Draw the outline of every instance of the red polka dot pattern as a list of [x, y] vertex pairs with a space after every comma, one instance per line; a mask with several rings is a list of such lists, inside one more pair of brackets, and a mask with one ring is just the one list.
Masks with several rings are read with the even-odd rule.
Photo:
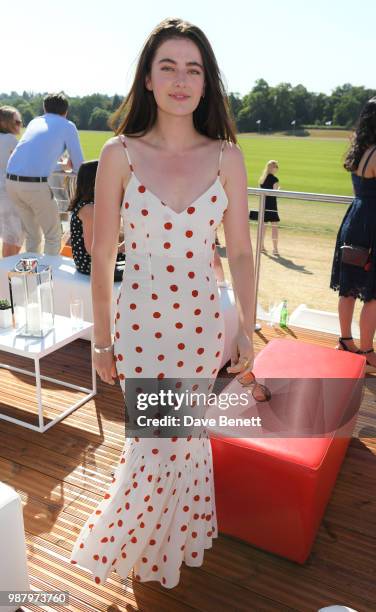
[[[138, 377], [137, 394], [147, 391], [142, 379], [174, 379], [173, 388], [184, 392], [187, 380], [196, 377], [195, 384], [187, 385], [199, 393], [209, 390], [207, 379], [216, 377], [223, 352], [223, 323], [212, 263], [215, 232], [227, 204], [225, 195], [216, 180], [212, 187], [179, 214], [163, 203], [136, 178], [128, 183], [121, 212], [124, 221], [126, 245], [126, 272], [117, 301], [114, 336], [117, 375], [126, 394], [125, 380]], [[214, 489], [210, 443], [206, 432], [182, 438], [178, 435], [161, 440], [156, 429], [155, 437], [127, 439], [113, 479], [79, 535], [73, 548], [71, 562], [91, 570], [96, 584], [104, 584], [111, 571], [124, 575], [130, 570], [136, 557], [135, 579], [140, 581], [152, 577], [168, 588], [174, 587], [182, 559], [193, 565], [201, 564], [205, 548], [210, 548], [212, 538], [217, 536], [217, 524], [213, 503]]]

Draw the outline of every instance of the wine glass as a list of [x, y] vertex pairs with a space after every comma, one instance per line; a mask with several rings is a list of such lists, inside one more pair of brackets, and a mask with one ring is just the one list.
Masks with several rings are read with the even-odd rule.
[[275, 320], [277, 307], [278, 307], [278, 302], [275, 300], [271, 300], [269, 301], [268, 310], [268, 326], [273, 327], [276, 322]]

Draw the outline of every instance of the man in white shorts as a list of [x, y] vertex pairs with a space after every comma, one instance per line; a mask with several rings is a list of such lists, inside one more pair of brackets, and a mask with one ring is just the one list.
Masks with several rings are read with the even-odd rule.
[[44, 253], [52, 255], [59, 254], [61, 246], [61, 224], [57, 204], [47, 180], [55, 168], [58, 160], [65, 150], [69, 152], [70, 166], [74, 172], [78, 171], [83, 159], [77, 128], [72, 122], [67, 120], [68, 102], [64, 94], [48, 94], [44, 99], [44, 108], [45, 114], [32, 120], [28, 125], [23, 135], [8, 161], [6, 179], [6, 190], [18, 212], [26, 235], [26, 251], [37, 253], [42, 252], [42, 241], [43, 235], [45, 240]]

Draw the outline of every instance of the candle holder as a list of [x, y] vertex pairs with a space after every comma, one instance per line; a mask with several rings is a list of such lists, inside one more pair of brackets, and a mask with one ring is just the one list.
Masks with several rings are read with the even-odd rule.
[[13, 317], [13, 326], [16, 330], [16, 335], [28, 336], [43, 337], [49, 333], [54, 327], [54, 313], [52, 283], [52, 271], [50, 266], [40, 264], [36, 258], [23, 258], [16, 264], [15, 269], [8, 273], [9, 287]]

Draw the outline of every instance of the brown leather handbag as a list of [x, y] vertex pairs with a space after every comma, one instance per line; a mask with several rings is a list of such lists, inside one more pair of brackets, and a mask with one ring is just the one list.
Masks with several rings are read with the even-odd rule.
[[370, 250], [369, 248], [351, 245], [344, 245], [340, 247], [341, 251], [342, 257], [341, 259], [342, 263], [356, 266], [364, 268], [369, 260]]

